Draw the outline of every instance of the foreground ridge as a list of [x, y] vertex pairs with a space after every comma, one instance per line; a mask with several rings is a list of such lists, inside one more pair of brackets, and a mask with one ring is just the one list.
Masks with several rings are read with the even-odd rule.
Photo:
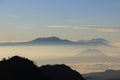
[[69, 67], [63, 64], [61, 65], [53, 65], [55, 66], [45, 65], [40, 67], [36, 67], [38, 66], [34, 64], [32, 60], [31, 62], [29, 59], [17, 56], [14, 56], [8, 59], [4, 59], [1, 61], [0, 62], [0, 80], [85, 80], [79, 73], [73, 70]]

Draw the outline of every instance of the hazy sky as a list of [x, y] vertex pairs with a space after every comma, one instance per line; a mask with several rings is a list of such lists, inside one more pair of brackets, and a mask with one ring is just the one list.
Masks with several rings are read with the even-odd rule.
[[39, 37], [57, 36], [63, 38], [73, 40], [85, 39], [98, 38], [103, 38], [114, 41], [118, 41], [119, 43], [120, 38], [119, 33], [120, 35], [120, 0], [0, 0], [0, 41], [22, 41], [34, 39], [34, 38]]

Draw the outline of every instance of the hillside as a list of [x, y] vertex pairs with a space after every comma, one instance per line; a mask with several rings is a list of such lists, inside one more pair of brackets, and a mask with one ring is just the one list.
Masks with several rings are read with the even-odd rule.
[[49, 65], [39, 67], [33, 63], [33, 62], [26, 58], [24, 58], [17, 56], [13, 56], [12, 58], [6, 59], [5, 58], [1, 61], [0, 62], [0, 80], [85, 80], [81, 75], [81, 74], [76, 71], [72, 70], [69, 66], [63, 65], [47, 66]]
[[98, 72], [86, 74], [82, 75], [88, 80], [120, 80], [120, 70], [111, 70], [109, 69], [103, 72]]

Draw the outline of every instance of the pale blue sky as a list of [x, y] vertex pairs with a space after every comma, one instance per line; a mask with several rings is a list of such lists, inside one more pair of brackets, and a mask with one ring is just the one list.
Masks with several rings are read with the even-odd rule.
[[29, 40], [38, 37], [57, 36], [63, 38], [74, 40], [83, 39], [100, 38], [104, 38], [116, 41], [119, 41], [120, 25], [120, 0], [0, 0], [0, 41], [20, 41]]

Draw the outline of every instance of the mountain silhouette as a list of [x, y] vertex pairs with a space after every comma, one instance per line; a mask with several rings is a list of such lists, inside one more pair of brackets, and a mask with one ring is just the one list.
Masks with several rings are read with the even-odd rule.
[[110, 59], [114, 57], [110, 57], [104, 54], [105, 53], [100, 50], [92, 48], [87, 48], [89, 49], [86, 49], [83, 51], [77, 54], [73, 57], [70, 59], [73, 60], [76, 62], [76, 61], [81, 62], [97, 62], [110, 61], [114, 59]]
[[103, 53], [99, 50], [97, 49], [93, 49], [89, 48], [91, 49], [87, 49], [81, 53], [86, 54], [87, 53], [88, 54], [95, 53], [99, 54]]
[[120, 80], [120, 70], [113, 70], [109, 69], [103, 72], [97, 72], [85, 74], [83, 76], [88, 80]]
[[83, 40], [76, 41], [72, 41], [65, 39], [61, 39], [57, 37], [49, 37], [43, 38], [45, 37], [41, 38], [37, 38], [33, 40], [25, 42], [14, 42], [0, 43], [0, 46], [25, 46], [40, 45], [72, 45], [87, 46], [102, 46], [100, 45], [105, 46], [112, 46], [108, 43], [110, 42], [104, 39], [98, 39], [100, 38], [96, 39], [92, 39], [87, 41]]
[[81, 75], [81, 74], [74, 70], [73, 70], [69, 67], [63, 64], [61, 65], [48, 65], [42, 66], [39, 68], [42, 73], [44, 78], [46, 79], [44, 80], [85, 80]]
[[46, 66], [38, 67], [31, 61], [26, 58], [24, 58], [17, 56], [13, 56], [12, 58], [6, 59], [5, 58], [1, 61], [0, 62], [0, 80], [85, 80], [79, 73], [73, 70], [69, 67], [65, 65], [60, 65], [50, 66]]
[[110, 47], [109, 43], [110, 42], [106, 40], [101, 38], [96, 38], [98, 39], [85, 40], [81, 40], [77, 41], [81, 44], [88, 45], [109, 45]]
[[25, 58], [22, 58], [18, 56], [15, 56], [7, 60], [4, 59], [3, 61], [0, 61], [0, 80], [41, 80], [42, 78], [40, 71], [39, 71], [37, 66], [31, 61]]
[[[106, 55], [101, 51], [97, 49], [86, 49], [85, 51], [81, 52], [80, 56], [92, 59], [92, 57], [94, 61], [96, 57], [97, 59], [100, 58], [100, 59], [103, 58], [107, 58], [109, 56]], [[77, 54], [77, 56], [78, 56], [78, 55]]]
[[75, 42], [69, 41], [71, 40], [61, 39], [57, 37], [48, 37], [44, 38], [38, 38], [29, 42], [30, 43], [36, 45], [42, 44], [40, 45], [44, 44], [45, 45], [51, 45], [60, 44], [58, 45], [63, 44], [67, 44], [65, 45], [69, 44], [73, 44]]

